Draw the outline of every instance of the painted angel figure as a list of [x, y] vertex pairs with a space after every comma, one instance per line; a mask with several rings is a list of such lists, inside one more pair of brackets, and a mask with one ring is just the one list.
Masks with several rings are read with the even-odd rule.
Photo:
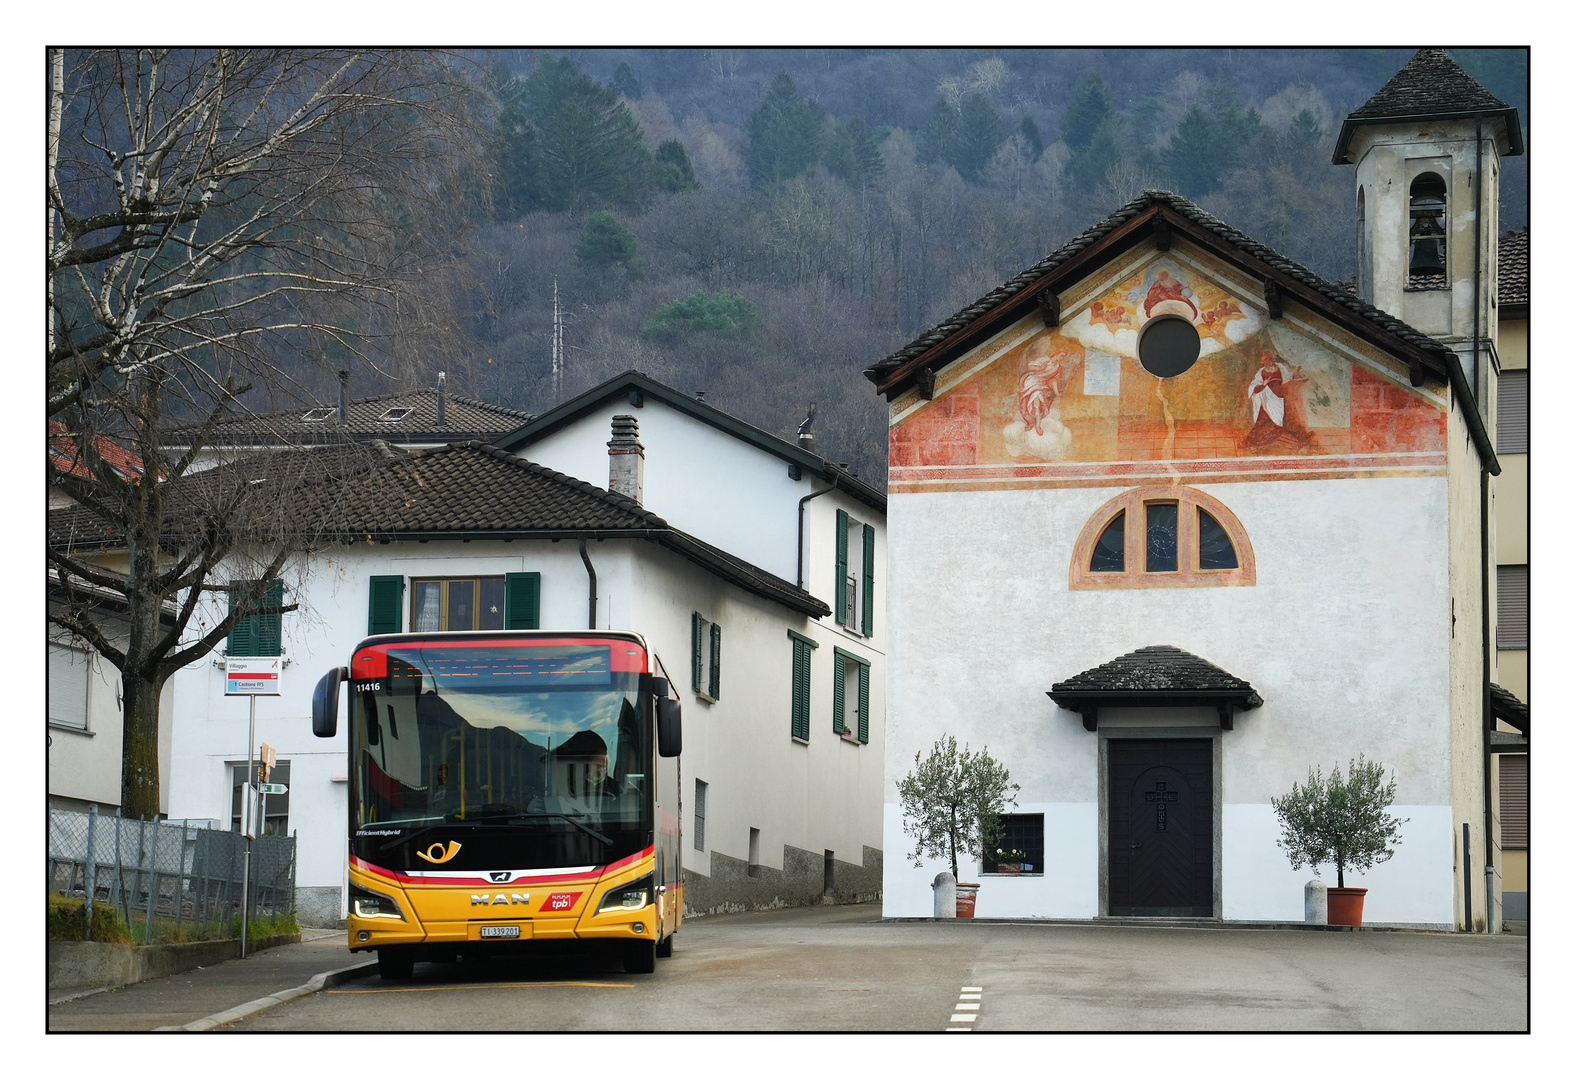
[[1059, 349], [1052, 351], [1043, 346], [1041, 354], [1028, 361], [1026, 368], [1018, 383], [1019, 409], [1026, 428], [1032, 428], [1036, 434], [1044, 434], [1042, 426], [1044, 420], [1066, 387], [1068, 374], [1063, 363], [1068, 353]]
[[1199, 314], [1197, 306], [1192, 299], [1193, 291], [1184, 282], [1174, 277], [1166, 270], [1160, 270], [1154, 282], [1149, 289], [1143, 304], [1144, 313], [1147, 318], [1155, 306], [1165, 301], [1176, 301], [1184, 304], [1191, 309], [1195, 320]]
[[1224, 338], [1230, 321], [1246, 319], [1246, 317], [1238, 305], [1228, 300], [1221, 300], [1214, 307], [1202, 312], [1202, 331], [1209, 337]]

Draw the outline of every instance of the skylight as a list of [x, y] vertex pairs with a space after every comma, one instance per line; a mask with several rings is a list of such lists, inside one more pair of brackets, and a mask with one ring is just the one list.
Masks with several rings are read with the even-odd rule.
[[337, 412], [336, 408], [328, 407], [326, 408], [315, 408], [308, 411], [302, 417], [303, 422], [310, 423], [317, 423], [326, 421], [335, 416]]
[[378, 418], [380, 422], [397, 422], [406, 418], [413, 410], [413, 408], [391, 408]]

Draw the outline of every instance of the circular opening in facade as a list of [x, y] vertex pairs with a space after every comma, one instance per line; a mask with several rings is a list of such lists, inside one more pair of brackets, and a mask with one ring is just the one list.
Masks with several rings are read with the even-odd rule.
[[1197, 360], [1200, 352], [1200, 340], [1196, 328], [1183, 318], [1167, 316], [1156, 319], [1141, 333], [1138, 346], [1139, 358], [1144, 369], [1158, 377], [1165, 378], [1177, 376], [1191, 368]]

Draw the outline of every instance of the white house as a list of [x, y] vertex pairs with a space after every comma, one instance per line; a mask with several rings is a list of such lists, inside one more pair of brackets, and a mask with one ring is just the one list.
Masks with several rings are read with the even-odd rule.
[[1148, 192], [866, 372], [890, 404], [891, 574], [884, 913], [929, 916], [936, 865], [911, 866], [895, 784], [942, 733], [992, 753], [1021, 787], [1005, 845], [1027, 852], [1032, 872], [1001, 872], [998, 859], [973, 860], [962, 875], [980, 882], [979, 915], [1076, 918], [1158, 916], [1301, 921], [1308, 867], [1296, 872], [1280, 848], [1271, 802], [1308, 774], [1366, 755], [1395, 771], [1402, 841], [1391, 860], [1345, 882], [1367, 890], [1365, 922], [1446, 928], [1485, 925], [1484, 858], [1493, 829], [1488, 782], [1496, 713], [1488, 574], [1495, 564], [1488, 508], [1494, 474], [1496, 177], [1500, 155], [1520, 152], [1519, 120], [1438, 50], [1426, 50], [1343, 128], [1336, 160], [1356, 161], [1362, 238], [1357, 293], [1323, 280], [1169, 192]]
[[[348, 455], [356, 482], [327, 486], [320, 502], [299, 508], [333, 538], [281, 575], [286, 601], [302, 605], [256, 636], [248, 626], [231, 638], [275, 640], [285, 659], [282, 696], [257, 699], [257, 738], [275, 747], [287, 797], [270, 797], [269, 824], [298, 834], [298, 899], [305, 922], [335, 922], [343, 913], [347, 815], [344, 735], [321, 741], [310, 733], [310, 692], [320, 672], [346, 661], [355, 644], [370, 633], [490, 627], [594, 627], [636, 630], [648, 637], [684, 695], [683, 803], [688, 907], [694, 912], [875, 897], [881, 882], [879, 794], [882, 768], [880, 623], [863, 582], [881, 580], [885, 558], [864, 559], [864, 536], [880, 524], [876, 508], [822, 482], [827, 508], [807, 517], [805, 566], [831, 589], [839, 521], [854, 538], [857, 609], [839, 626], [832, 606], [777, 572], [667, 521], [643, 497], [671, 459], [636, 421], [591, 417], [577, 423], [600, 426], [599, 479], [612, 475], [620, 494], [476, 441], [409, 454], [385, 443], [345, 444], [301, 452], [323, 455], [325, 476], [344, 475]], [[178, 673], [169, 812], [177, 817], [226, 819], [234, 812], [238, 767], [246, 762], [247, 698], [226, 698], [219, 656]], [[733, 436], [710, 449], [711, 461], [755, 455], [758, 449]], [[807, 474], [810, 454], [777, 440]], [[641, 443], [647, 448], [647, 488], [640, 486]], [[790, 504], [793, 525], [808, 481]], [[833, 468], [815, 458], [818, 479]]]

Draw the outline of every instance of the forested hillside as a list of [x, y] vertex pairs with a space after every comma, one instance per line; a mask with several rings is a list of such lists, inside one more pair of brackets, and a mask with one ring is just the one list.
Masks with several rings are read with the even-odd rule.
[[[444, 199], [444, 213], [411, 223], [430, 309], [425, 333], [360, 348], [375, 364], [351, 362], [355, 349], [325, 349], [319, 370], [302, 373], [304, 391], [329, 396], [335, 368], [351, 364], [356, 396], [432, 382], [441, 368], [454, 392], [536, 412], [631, 367], [773, 431], [790, 436], [814, 401], [819, 448], [879, 485], [885, 483], [885, 409], [861, 370], [1151, 186], [1172, 189], [1328, 278], [1353, 274], [1352, 169], [1329, 163], [1340, 120], [1388, 81], [1413, 50], [734, 50], [500, 50], [467, 54], [482, 89], [480, 176]], [[1525, 50], [1457, 50], [1457, 60], [1495, 94], [1518, 108], [1531, 147]], [[1526, 157], [1506, 161], [1502, 227], [1527, 223]]]

